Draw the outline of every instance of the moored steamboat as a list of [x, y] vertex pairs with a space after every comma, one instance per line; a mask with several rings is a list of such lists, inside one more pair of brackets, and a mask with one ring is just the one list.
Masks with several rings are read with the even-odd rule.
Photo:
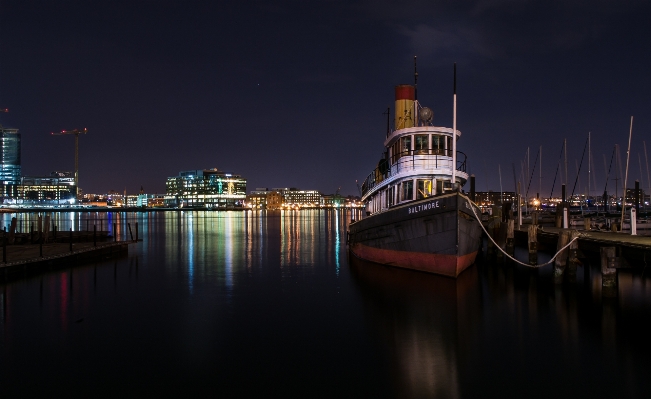
[[428, 107], [421, 107], [416, 97], [416, 85], [400, 85], [395, 87], [395, 130], [388, 129], [384, 144], [385, 150], [382, 158], [375, 169], [366, 178], [361, 189], [362, 199], [366, 205], [366, 217], [351, 223], [348, 237], [349, 249], [353, 256], [381, 264], [435, 273], [456, 278], [461, 272], [474, 263], [481, 241], [481, 227], [476, 217], [480, 212], [478, 207], [460, 191], [468, 179], [465, 154], [456, 151], [456, 142], [462, 133], [456, 129], [456, 68], [455, 64], [453, 128], [439, 127], [432, 125], [433, 113]]

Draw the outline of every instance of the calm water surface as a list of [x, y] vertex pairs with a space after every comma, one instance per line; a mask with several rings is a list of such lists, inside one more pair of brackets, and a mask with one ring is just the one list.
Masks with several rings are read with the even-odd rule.
[[501, 395], [505, 397], [646, 397], [651, 388], [650, 330], [644, 325], [651, 311], [651, 280], [641, 271], [620, 271], [618, 298], [602, 298], [599, 269], [586, 259], [575, 278], [555, 287], [549, 269], [531, 270], [519, 267], [481, 263], [471, 267], [457, 280], [363, 263], [349, 259], [345, 241], [350, 212], [317, 210], [297, 212], [173, 212], [57, 215], [55, 223], [62, 229], [117, 225], [117, 236], [128, 237], [127, 223], [138, 224], [141, 243], [131, 246], [129, 257], [40, 274], [0, 284], [0, 396], [7, 397], [68, 395], [88, 397], [200, 395], [219, 397], [412, 397], [469, 398]]

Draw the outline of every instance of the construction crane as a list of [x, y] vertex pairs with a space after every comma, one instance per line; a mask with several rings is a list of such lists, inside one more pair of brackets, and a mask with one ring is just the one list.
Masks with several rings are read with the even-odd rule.
[[50, 135], [75, 135], [75, 170], [74, 174], [75, 190], [75, 198], [79, 192], [78, 185], [78, 154], [79, 146], [78, 148], [79, 138], [79, 134], [87, 134], [87, 128], [82, 129], [66, 130], [59, 132], [54, 132]]

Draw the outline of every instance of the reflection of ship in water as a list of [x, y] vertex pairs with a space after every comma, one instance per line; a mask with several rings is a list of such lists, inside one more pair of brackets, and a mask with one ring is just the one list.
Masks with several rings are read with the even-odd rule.
[[397, 397], [424, 397], [453, 398], [460, 397], [459, 372], [459, 363], [477, 338], [472, 327], [474, 321], [480, 317], [473, 313], [479, 310], [479, 281], [476, 268], [471, 268], [456, 279], [373, 264], [351, 256], [350, 261], [352, 274], [361, 291], [371, 330], [376, 331], [383, 347], [388, 349], [388, 360]]

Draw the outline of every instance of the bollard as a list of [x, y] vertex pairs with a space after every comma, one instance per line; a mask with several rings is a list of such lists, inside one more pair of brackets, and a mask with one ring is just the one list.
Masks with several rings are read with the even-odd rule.
[[566, 229], [569, 227], [568, 214], [568, 210], [565, 206], [563, 209], [563, 228]]
[[528, 228], [528, 238], [529, 260], [529, 265], [537, 265], [538, 260], [538, 256], [537, 249], [538, 251], [537, 234], [537, 225], [529, 225]]
[[634, 206], [633, 208], [632, 206], [631, 211], [630, 223], [631, 227], [631, 235], [636, 235], [637, 223], [636, 216], [637, 212]]
[[[568, 255], [568, 249], [564, 249], [556, 258], [554, 264], [554, 280], [556, 284], [562, 283], [563, 277], [567, 263]], [[572, 235], [570, 231], [563, 230], [559, 232], [557, 248], [557, 251], [564, 247], [569, 243], [571, 235]]]
[[616, 247], [601, 247], [600, 250], [601, 258], [602, 280], [602, 295], [608, 297], [615, 297], [617, 294], [617, 282], [616, 255]]

